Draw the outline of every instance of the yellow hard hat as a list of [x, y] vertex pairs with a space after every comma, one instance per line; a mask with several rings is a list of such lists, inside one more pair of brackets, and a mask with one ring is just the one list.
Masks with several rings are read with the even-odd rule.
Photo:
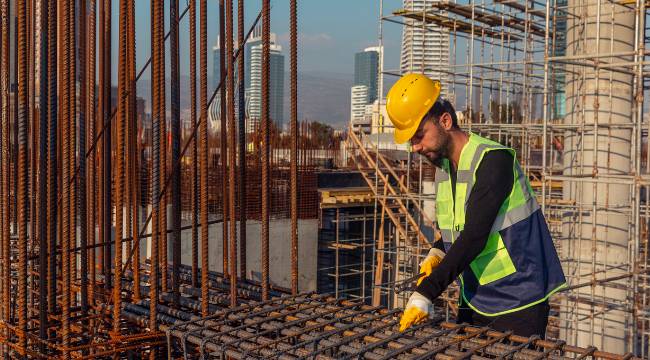
[[411, 73], [403, 76], [393, 85], [387, 95], [386, 109], [389, 117], [395, 128], [394, 137], [396, 143], [401, 144], [407, 142], [414, 135], [418, 128], [421, 121], [439, 97], [441, 86], [439, 81], [432, 80], [424, 75]]

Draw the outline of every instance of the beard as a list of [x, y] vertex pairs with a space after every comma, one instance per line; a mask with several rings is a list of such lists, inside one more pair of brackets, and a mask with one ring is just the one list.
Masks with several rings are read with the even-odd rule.
[[420, 153], [428, 162], [434, 166], [438, 167], [442, 167], [443, 159], [448, 158], [449, 152], [449, 148], [450, 138], [449, 134], [445, 132], [441, 127], [440, 130], [440, 137], [439, 142], [436, 147], [431, 149], [427, 149]]

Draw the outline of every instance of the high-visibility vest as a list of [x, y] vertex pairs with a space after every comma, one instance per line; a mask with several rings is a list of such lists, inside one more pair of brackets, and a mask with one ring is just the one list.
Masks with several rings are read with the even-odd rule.
[[510, 194], [503, 203], [493, 224], [484, 248], [459, 277], [463, 302], [475, 311], [486, 316], [496, 316], [521, 310], [547, 300], [554, 293], [566, 286], [566, 280], [546, 222], [527, 178], [521, 169], [513, 149], [474, 134], [470, 133], [469, 141], [462, 149], [456, 174], [455, 194], [452, 188], [449, 159], [443, 160], [442, 167], [436, 170], [436, 219], [444, 241], [447, 247], [457, 239], [465, 224], [467, 204], [476, 178], [476, 171], [485, 155], [492, 150], [506, 150], [512, 154], [514, 179]]

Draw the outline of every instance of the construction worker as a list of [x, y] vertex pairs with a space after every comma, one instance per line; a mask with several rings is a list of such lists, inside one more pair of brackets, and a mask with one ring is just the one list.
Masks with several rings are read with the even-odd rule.
[[386, 110], [395, 128], [394, 137], [396, 143], [410, 142], [412, 151], [420, 154], [437, 167], [435, 176], [436, 198], [436, 220], [444, 245], [438, 240], [421, 264], [420, 272], [427, 274], [418, 280], [416, 291], [411, 295], [400, 322], [400, 332], [432, 316], [432, 302], [458, 277], [460, 288], [458, 322], [490, 327], [499, 331], [511, 331], [516, 335], [544, 337], [549, 315], [548, 297], [566, 286], [564, 274], [545, 220], [528, 180], [517, 160], [513, 149], [459, 128], [454, 108], [450, 102], [440, 97], [440, 83], [419, 74], [407, 74], [397, 81], [387, 95]]

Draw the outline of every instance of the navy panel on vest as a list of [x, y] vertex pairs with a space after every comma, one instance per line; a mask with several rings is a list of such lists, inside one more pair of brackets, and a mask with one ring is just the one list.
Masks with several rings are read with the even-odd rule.
[[483, 313], [493, 314], [517, 308], [540, 300], [566, 281], [551, 237], [541, 209], [539, 209], [528, 218], [500, 231], [502, 238], [517, 271], [503, 278], [485, 285], [480, 285], [472, 270], [468, 268], [463, 274], [464, 292], [467, 301]]

